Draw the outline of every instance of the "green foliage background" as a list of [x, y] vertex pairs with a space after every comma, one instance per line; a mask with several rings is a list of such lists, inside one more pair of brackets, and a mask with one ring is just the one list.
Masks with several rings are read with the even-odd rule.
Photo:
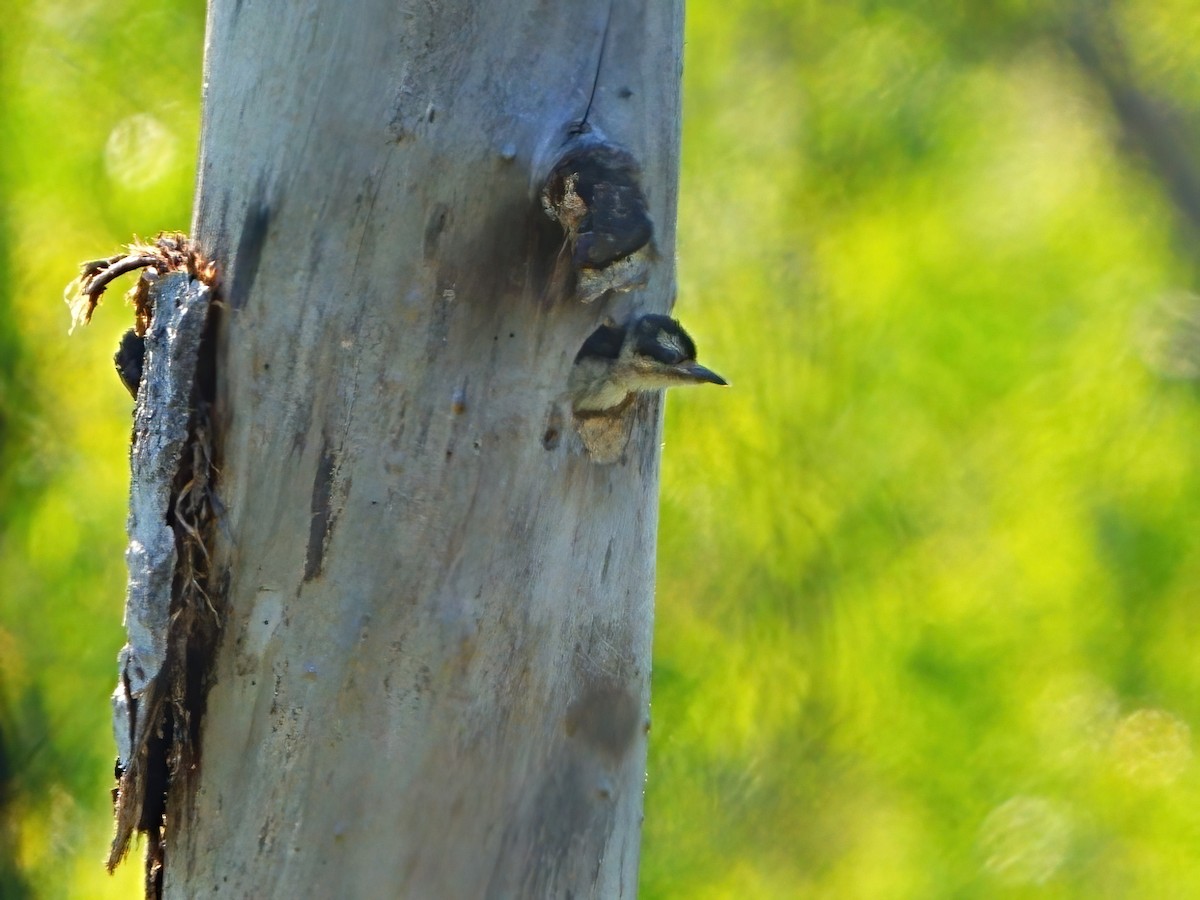
[[[1200, 541], [1197, 537], [1200, 340], [1197, 222], [1189, 216], [1189, 177], [1200, 185], [1200, 12], [1186, 0], [934, 2], [695, 0], [688, 9], [679, 313], [732, 390], [679, 391], [668, 404], [651, 749], [641, 893], [648, 898], [1200, 897], [1200, 785], [1190, 729], [1200, 720]], [[189, 220], [199, 108], [203, 4], [190, 2], [15, 0], [0, 35], [0, 897], [131, 897], [139, 893], [136, 865], [111, 879], [102, 873], [112, 752], [107, 701], [120, 634], [129, 401], [108, 367], [124, 317], [106, 314], [67, 342], [67, 308], [57, 298], [79, 259]]]

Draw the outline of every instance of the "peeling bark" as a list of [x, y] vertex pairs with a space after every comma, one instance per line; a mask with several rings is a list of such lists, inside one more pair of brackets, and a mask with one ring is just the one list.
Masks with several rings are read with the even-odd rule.
[[114, 798], [115, 832], [107, 863], [110, 872], [124, 859], [135, 833], [145, 836], [145, 891], [148, 899], [162, 896], [166, 799], [171, 779], [197, 763], [195, 750], [207, 692], [219, 615], [211, 600], [210, 553], [214, 515], [213, 482], [216, 472], [210, 415], [213, 401], [212, 340], [214, 325], [215, 268], [182, 234], [160, 234], [152, 244], [131, 244], [126, 253], [84, 263], [67, 296], [76, 324], [89, 321], [106, 290], [119, 275], [142, 270], [128, 296], [136, 323], [123, 337], [114, 359], [119, 376], [136, 399], [130, 454], [130, 496], [126, 558], [128, 573], [124, 618], [127, 641], [118, 654], [118, 684], [112, 696], [114, 738], [117, 746]]

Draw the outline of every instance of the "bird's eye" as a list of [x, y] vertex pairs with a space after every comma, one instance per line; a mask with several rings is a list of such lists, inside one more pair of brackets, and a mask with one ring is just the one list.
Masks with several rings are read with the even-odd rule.
[[676, 364], [686, 359], [687, 355], [679, 340], [673, 335], [666, 332], [659, 332], [656, 340], [659, 350], [655, 355], [663, 362], [670, 364]]

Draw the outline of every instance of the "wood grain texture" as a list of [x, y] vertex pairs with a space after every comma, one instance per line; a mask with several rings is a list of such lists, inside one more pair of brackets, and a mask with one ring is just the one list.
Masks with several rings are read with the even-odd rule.
[[[440, 3], [216, 0], [210, 5], [200, 182], [194, 236], [222, 265], [219, 416], [225, 513], [216, 551], [229, 609], [204, 725], [201, 766], [172, 788], [166, 896], [491, 897], [631, 896], [635, 895], [646, 746], [660, 427], [657, 401], [642, 401], [626, 457], [611, 467], [592, 464], [573, 433], [564, 394], [573, 355], [603, 317], [668, 309], [673, 297], [682, 3], [450, 0]], [[640, 161], [659, 254], [645, 289], [585, 306], [552, 289], [563, 235], [538, 206], [539, 170], [590, 104], [589, 118]]]

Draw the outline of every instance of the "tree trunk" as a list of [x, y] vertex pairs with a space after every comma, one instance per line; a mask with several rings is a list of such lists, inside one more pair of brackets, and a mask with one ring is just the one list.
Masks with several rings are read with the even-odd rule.
[[[629, 446], [616, 465], [597, 465], [579, 444], [564, 393], [575, 352], [604, 317], [668, 309], [673, 297], [682, 2], [528, 0], [383, 2], [211, 0], [195, 238], [218, 265], [224, 303], [218, 353], [221, 521], [215, 557], [226, 612], [204, 724], [199, 765], [170, 788], [167, 896], [346, 897], [618, 896], [635, 894], [646, 749], [660, 424], [658, 399], [640, 399]], [[656, 236], [647, 286], [585, 305], [562, 288], [563, 234], [537, 204], [538, 184], [564, 141], [584, 120], [637, 158]]]

